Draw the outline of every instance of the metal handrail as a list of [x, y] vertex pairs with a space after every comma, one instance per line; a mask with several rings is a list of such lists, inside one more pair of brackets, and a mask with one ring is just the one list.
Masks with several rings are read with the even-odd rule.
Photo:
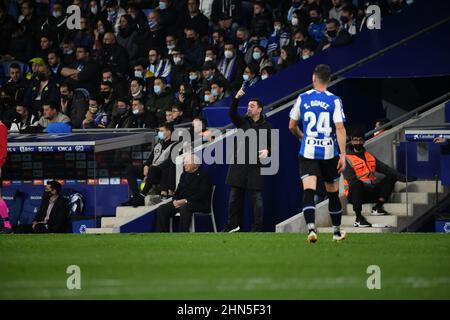
[[450, 99], [450, 92], [447, 92], [447, 93], [439, 97], [434, 99], [423, 105], [418, 107], [411, 111], [387, 123], [376, 129], [374, 129], [366, 133], [365, 136], [367, 138], [371, 137], [373, 134], [381, 130], [386, 129], [390, 127], [393, 127], [403, 122], [407, 119], [414, 115], [417, 115], [422, 112], [430, 108], [435, 106], [440, 103], [446, 101]]

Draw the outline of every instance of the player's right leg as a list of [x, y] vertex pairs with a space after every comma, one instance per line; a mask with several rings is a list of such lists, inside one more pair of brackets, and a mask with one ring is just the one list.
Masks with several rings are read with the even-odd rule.
[[317, 183], [317, 174], [320, 172], [317, 160], [307, 159], [301, 156], [299, 159], [299, 171], [303, 186], [303, 212], [308, 231], [308, 236], [307, 238], [308, 242], [313, 243], [317, 241], [317, 234], [315, 224], [315, 204], [314, 199], [316, 191]]
[[9, 220], [9, 211], [7, 206], [6, 203], [3, 198], [0, 197], [0, 216], [3, 221], [4, 229], [0, 232], [4, 234], [7, 233], [12, 233], [12, 227]]

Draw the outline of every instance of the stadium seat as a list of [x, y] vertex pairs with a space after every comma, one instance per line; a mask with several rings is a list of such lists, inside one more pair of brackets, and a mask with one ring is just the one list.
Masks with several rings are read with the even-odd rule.
[[214, 232], [217, 232], [217, 228], [215, 220], [214, 212], [214, 208], [213, 203], [215, 190], [216, 186], [214, 185], [212, 188], [210, 204], [210, 211], [208, 212], [194, 212], [191, 219], [191, 232], [195, 232], [195, 217], [198, 216], [210, 216]]
[[2, 197], [5, 201], [8, 207], [9, 211], [9, 217], [10, 223], [14, 226], [18, 224], [19, 218], [22, 211], [23, 203], [23, 196], [18, 190], [9, 188], [6, 188], [2, 190]]
[[[194, 212], [192, 216], [191, 221], [190, 232], [195, 232], [195, 217], [198, 216], [210, 216], [214, 232], [217, 232], [217, 228], [215, 220], [214, 209], [213, 203], [215, 190], [216, 186], [214, 185], [212, 188], [211, 198], [210, 203], [210, 211], [208, 212]], [[170, 224], [169, 228], [170, 232], [173, 232], [173, 218], [170, 219]], [[177, 213], [176, 212], [175, 217], [179, 217], [181, 213]]]
[[34, 192], [31, 194], [27, 195], [24, 201], [23, 206], [22, 212], [19, 219], [19, 223], [23, 225], [28, 225], [32, 224], [33, 220], [38, 212], [42, 199], [42, 192], [36, 193], [38, 192]]

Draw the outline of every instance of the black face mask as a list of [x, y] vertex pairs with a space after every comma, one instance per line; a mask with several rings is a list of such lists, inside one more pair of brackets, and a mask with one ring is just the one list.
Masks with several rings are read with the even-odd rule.
[[65, 95], [61, 94], [61, 99], [65, 102], [69, 100], [69, 96], [67, 95]]
[[354, 151], [358, 153], [363, 151], [364, 149], [363, 145], [361, 144], [353, 144], [353, 147]]
[[106, 92], [101, 92], [100, 94], [101, 96], [104, 100], [109, 98], [110, 94], [110, 92], [108, 91]]
[[318, 23], [320, 20], [320, 18], [318, 17], [311, 17], [310, 20], [312, 23]]
[[299, 40], [301, 41], [296, 41], [295, 43], [297, 47], [300, 47], [304, 45], [304, 40]]
[[50, 198], [51, 196], [51, 192], [47, 190], [45, 190], [44, 193], [43, 198]]
[[343, 24], [345, 24], [349, 22], [349, 18], [345, 16], [341, 16], [340, 19]]
[[334, 31], [327, 31], [328, 36], [332, 37], [332, 38], [336, 37], [337, 33], [337, 30], [332, 30]]
[[48, 80], [48, 76], [44, 73], [39, 73], [38, 72], [37, 77], [40, 81], [44, 81]]

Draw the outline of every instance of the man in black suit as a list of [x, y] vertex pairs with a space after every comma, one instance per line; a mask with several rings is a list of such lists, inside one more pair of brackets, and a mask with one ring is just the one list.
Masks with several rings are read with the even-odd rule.
[[200, 168], [200, 159], [192, 153], [184, 158], [184, 171], [181, 176], [172, 201], [159, 207], [157, 211], [156, 224], [156, 232], [168, 232], [170, 220], [178, 211], [180, 214], [180, 232], [188, 232], [190, 227], [192, 214], [195, 212], [210, 212], [210, 201], [212, 189], [212, 184], [208, 173]]
[[35, 233], [65, 233], [68, 227], [69, 207], [65, 198], [60, 195], [62, 187], [60, 183], [56, 181], [48, 181], [45, 189], [42, 203], [38, 213], [33, 221], [32, 228]]

